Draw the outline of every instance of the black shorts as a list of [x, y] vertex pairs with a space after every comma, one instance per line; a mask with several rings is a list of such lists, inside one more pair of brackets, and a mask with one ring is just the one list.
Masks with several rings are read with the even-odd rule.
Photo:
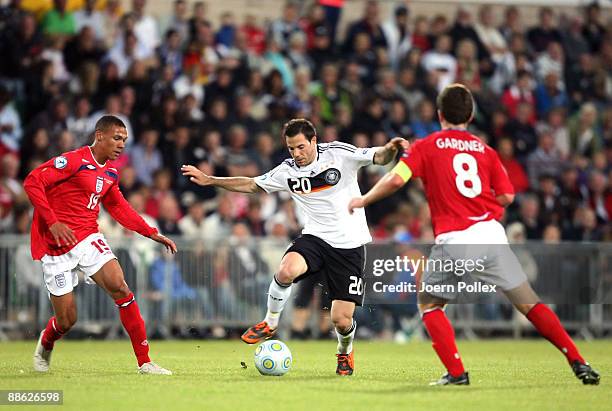
[[294, 280], [295, 283], [316, 273], [321, 273], [326, 281], [329, 289], [329, 296], [331, 300], [342, 300], [352, 302], [360, 306], [363, 302], [364, 294], [364, 288], [363, 275], [365, 267], [365, 246], [349, 249], [334, 248], [316, 236], [305, 234], [295, 239], [285, 253], [296, 252], [303, 256], [309, 269], [303, 274]]

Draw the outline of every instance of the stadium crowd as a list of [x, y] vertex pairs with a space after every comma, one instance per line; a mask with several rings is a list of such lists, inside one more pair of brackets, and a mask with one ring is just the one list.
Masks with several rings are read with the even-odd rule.
[[[299, 232], [300, 220], [287, 196], [249, 196], [193, 186], [179, 174], [181, 164], [195, 164], [206, 173], [221, 176], [255, 176], [268, 171], [288, 156], [279, 132], [284, 122], [293, 117], [308, 117], [318, 126], [319, 142], [344, 141], [359, 147], [381, 145], [395, 135], [417, 140], [438, 129], [434, 97], [447, 84], [460, 81], [473, 91], [478, 107], [471, 130], [497, 149], [519, 196], [506, 215], [507, 223], [518, 222], [527, 239], [603, 241], [612, 239], [612, 40], [602, 8], [594, 3], [565, 15], [543, 6], [536, 26], [525, 27], [519, 7], [509, 6], [497, 16], [491, 6], [481, 6], [475, 15], [459, 7], [453, 20], [442, 15], [414, 16], [404, 3], [397, 3], [390, 16], [382, 16], [378, 1], [365, 1], [362, 18], [339, 25], [344, 1], [289, 2], [265, 23], [248, 14], [241, 22], [228, 10], [219, 17], [207, 15], [207, 3], [175, 0], [170, 14], [157, 18], [148, 13], [146, 0], [133, 0], [130, 10], [123, 10], [118, 0], [86, 0], [83, 10], [67, 11], [66, 0], [55, 0], [52, 9], [40, 16], [21, 9], [19, 0], [14, 0], [0, 9], [0, 156], [0, 233], [27, 233], [32, 212], [21, 184], [28, 172], [53, 156], [90, 142], [94, 123], [103, 114], [116, 114], [126, 123], [131, 140], [118, 162], [122, 191], [134, 207], [168, 235], [182, 235], [208, 239], [229, 237], [232, 233], [288, 239]], [[399, 193], [367, 210], [374, 238], [403, 241], [431, 241], [433, 236], [421, 185], [416, 180]], [[371, 187], [386, 170], [370, 167], [363, 170], [360, 180], [363, 191]], [[101, 228], [111, 232], [118, 228], [106, 219]]]

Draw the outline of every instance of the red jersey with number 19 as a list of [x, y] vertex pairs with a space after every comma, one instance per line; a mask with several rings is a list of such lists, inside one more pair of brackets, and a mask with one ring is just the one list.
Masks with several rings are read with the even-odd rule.
[[31, 231], [31, 249], [33, 258], [38, 261], [46, 254], [52, 256], [65, 254], [72, 249], [74, 245], [63, 245], [59, 248], [48, 227], [57, 222], [62, 222], [73, 230], [78, 242], [98, 231], [97, 219], [100, 209], [99, 203], [101, 202], [114, 219], [127, 228], [149, 237], [158, 231], [154, 228], [149, 226], [128, 203], [120, 192], [118, 185], [118, 171], [107, 162], [103, 165], [96, 162], [89, 145], [58, 156], [44, 163], [31, 172], [25, 180], [24, 187], [34, 207], [34, 216]]
[[505, 209], [495, 200], [497, 195], [514, 193], [514, 189], [496, 152], [467, 131], [455, 129], [447, 129], [432, 134], [425, 138], [414, 143], [403, 155], [401, 159], [410, 169], [413, 176], [421, 178], [424, 184], [427, 199], [430, 207], [435, 236], [447, 232], [463, 230], [478, 222], [501, 218]]

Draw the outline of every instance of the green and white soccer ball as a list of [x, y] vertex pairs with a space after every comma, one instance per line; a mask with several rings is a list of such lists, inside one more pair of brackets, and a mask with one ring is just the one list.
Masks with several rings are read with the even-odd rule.
[[278, 340], [269, 340], [262, 343], [256, 348], [254, 358], [255, 366], [262, 375], [271, 376], [281, 376], [285, 374], [290, 370], [292, 363], [292, 355], [286, 344]]

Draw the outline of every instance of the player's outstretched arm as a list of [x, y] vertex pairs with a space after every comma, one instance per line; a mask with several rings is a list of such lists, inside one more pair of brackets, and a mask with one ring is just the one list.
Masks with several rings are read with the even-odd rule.
[[254, 179], [249, 177], [216, 177], [207, 175], [192, 165], [182, 165], [181, 170], [183, 175], [189, 177], [190, 181], [201, 186], [208, 186], [210, 185], [218, 187], [231, 191], [246, 193], [255, 193], [263, 190], [256, 184]]
[[352, 214], [356, 208], [363, 208], [384, 198], [392, 194], [401, 188], [410, 178], [412, 174], [410, 170], [406, 164], [400, 161], [396, 167], [377, 182], [373, 188], [364, 195], [360, 197], [353, 198], [349, 203], [348, 209], [350, 214]]
[[397, 154], [400, 150], [407, 150], [409, 147], [409, 143], [404, 139], [400, 137], [396, 137], [391, 140], [384, 146], [378, 148], [374, 155], [373, 163], [379, 165], [385, 165], [391, 162], [396, 158]]

